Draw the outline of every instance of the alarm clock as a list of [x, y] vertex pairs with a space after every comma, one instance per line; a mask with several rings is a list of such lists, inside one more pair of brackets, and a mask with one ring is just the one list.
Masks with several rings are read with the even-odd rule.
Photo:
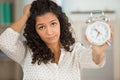
[[111, 31], [109, 25], [105, 22], [107, 22], [111, 19], [108, 19], [107, 16], [106, 18], [102, 12], [102, 18], [101, 16], [97, 17], [93, 17], [92, 14], [90, 14], [91, 16], [87, 21], [86, 36], [89, 42], [93, 45], [102, 45], [106, 43], [108, 43], [108, 42], [110, 39], [111, 35]]

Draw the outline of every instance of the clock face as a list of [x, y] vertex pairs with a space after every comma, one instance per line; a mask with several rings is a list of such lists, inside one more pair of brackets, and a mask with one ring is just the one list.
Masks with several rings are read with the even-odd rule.
[[110, 30], [109, 25], [103, 22], [100, 22], [98, 21], [94, 23], [89, 25], [88, 26], [86, 30], [86, 35], [89, 42], [96, 45], [101, 45], [105, 43], [106, 42], [108, 42], [106, 41], [110, 39]]

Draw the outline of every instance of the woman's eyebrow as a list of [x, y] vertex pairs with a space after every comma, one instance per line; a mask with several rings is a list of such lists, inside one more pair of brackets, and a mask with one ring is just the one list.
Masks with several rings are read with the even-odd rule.
[[[40, 23], [36, 24], [36, 27], [40, 25], [46, 25], [43, 23]], [[58, 19], [53, 19], [55, 20], [51, 20], [50, 23], [56, 21]]]
[[37, 25], [36, 23], [36, 27], [40, 25], [44, 25], [44, 23], [38, 23]]

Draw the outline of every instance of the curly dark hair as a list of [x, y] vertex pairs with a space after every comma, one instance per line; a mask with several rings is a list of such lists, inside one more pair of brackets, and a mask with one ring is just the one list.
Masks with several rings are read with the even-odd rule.
[[64, 12], [63, 12], [61, 7], [59, 6], [54, 2], [50, 0], [36, 0], [32, 2], [30, 11], [30, 15], [26, 23], [26, 26], [24, 30], [24, 35], [26, 39], [26, 43], [28, 47], [32, 50], [33, 53], [32, 58], [32, 64], [36, 63], [37, 61], [38, 65], [42, 62], [46, 64], [47, 63], [49, 62], [47, 61], [54, 61], [54, 55], [44, 42], [37, 33], [35, 29], [36, 19], [36, 17], [41, 16], [49, 12], [50, 12], [56, 15], [60, 23], [60, 42], [65, 50], [67, 51], [71, 51], [70, 46], [74, 44], [75, 43], [75, 39], [72, 36], [72, 34], [70, 30], [71, 25], [68, 20], [68, 18]]

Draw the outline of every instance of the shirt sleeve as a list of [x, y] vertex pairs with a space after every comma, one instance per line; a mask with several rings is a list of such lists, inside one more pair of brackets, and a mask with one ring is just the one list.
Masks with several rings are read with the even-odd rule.
[[19, 33], [15, 31], [11, 28], [10, 27], [6, 29], [0, 36], [0, 48], [5, 54], [16, 62], [20, 64], [23, 62], [25, 55], [25, 47], [23, 43], [21, 43], [23, 42], [19, 40], [20, 33]]
[[78, 61], [80, 64], [81, 68], [100, 68], [104, 66], [105, 62], [105, 57], [104, 60], [99, 64], [95, 64], [93, 60], [92, 59], [92, 49], [91, 48], [87, 48], [83, 47], [80, 43], [77, 43], [75, 47], [77, 52], [76, 52], [78, 57]]

